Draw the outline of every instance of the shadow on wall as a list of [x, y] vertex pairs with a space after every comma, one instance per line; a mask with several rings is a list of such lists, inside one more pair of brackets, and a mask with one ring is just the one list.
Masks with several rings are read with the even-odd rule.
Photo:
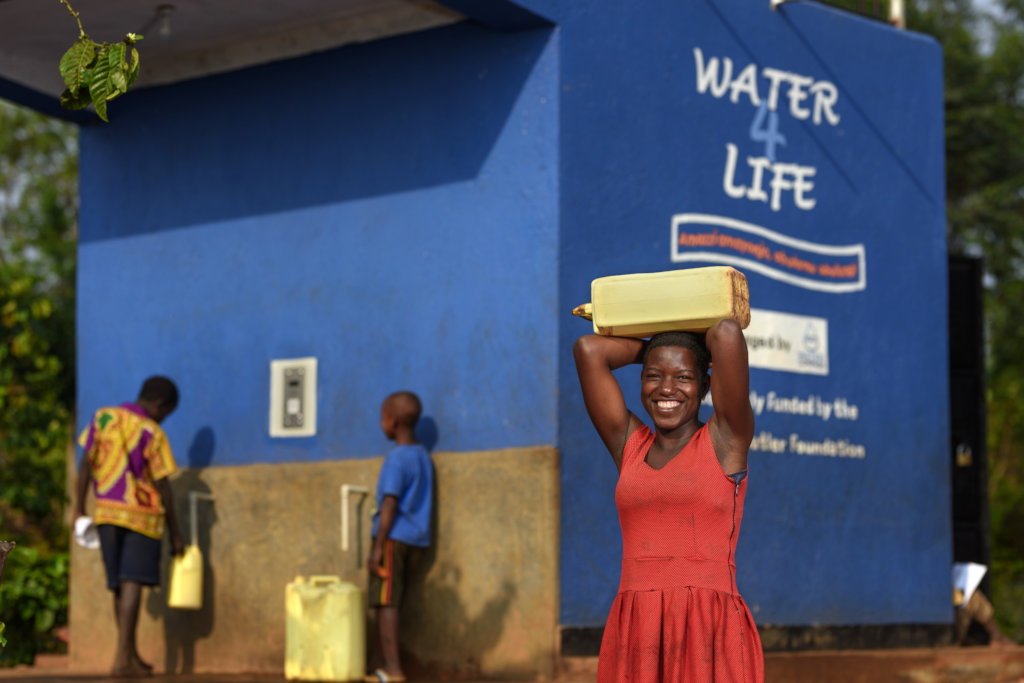
[[[415, 571], [409, 585], [408, 603], [417, 609], [405, 610], [402, 616], [400, 643], [410, 642], [407, 634], [415, 634], [416, 652], [402, 651], [402, 657], [409, 674], [416, 677], [433, 676], [483, 677], [488, 673], [482, 669], [484, 657], [500, 644], [504, 631], [505, 619], [516, 597], [517, 587], [510, 581], [503, 581], [499, 593], [488, 600], [475, 616], [470, 616], [460, 599], [458, 587], [462, 579], [462, 571], [458, 566], [445, 565], [432, 572], [431, 578], [426, 580], [426, 571]], [[443, 656], [454, 649], [466, 654], [465, 662], [433, 658], [427, 652]], [[423, 559], [425, 565], [430, 566], [434, 559], [429, 552]]]
[[[439, 433], [436, 421], [430, 416], [423, 416], [417, 423], [415, 431], [415, 438], [432, 453], [439, 439]], [[435, 502], [437, 492], [435, 487]], [[434, 509], [436, 517], [436, 503]]]
[[[460, 598], [460, 585], [463, 581], [463, 568], [450, 562], [437, 566], [439, 518], [439, 510], [443, 503], [436, 475], [434, 481], [434, 503], [431, 523], [434, 535], [430, 547], [413, 559], [400, 623], [403, 665], [413, 677], [438, 676], [479, 677], [487, 673], [482, 670], [482, 659], [499, 644], [504, 633], [505, 619], [516, 597], [516, 585], [505, 579], [498, 590], [472, 618]], [[439, 440], [438, 425], [432, 417], [423, 416], [417, 425], [416, 437], [431, 453]], [[442, 659], [454, 650], [468, 654], [465, 660]], [[372, 635], [376, 637], [376, 623], [371, 621]], [[431, 657], [428, 653], [440, 654], [441, 658]]]
[[216, 437], [212, 428], [206, 425], [197, 431], [188, 449], [187, 458], [188, 466], [173, 479], [175, 509], [186, 544], [197, 543], [204, 556], [202, 607], [198, 610], [171, 609], [166, 603], [170, 570], [170, 557], [164, 557], [163, 575], [165, 579], [164, 591], [150, 591], [146, 606], [148, 613], [164, 623], [166, 672], [187, 674], [195, 671], [195, 647], [197, 641], [211, 635], [215, 621], [214, 607], [215, 579], [210, 560], [212, 548], [211, 529], [217, 521], [216, 502], [199, 500], [197, 507], [197, 539], [189, 538], [190, 516], [188, 492], [211, 493], [210, 488], [203, 479], [203, 470], [212, 463], [216, 446]]
[[[139, 90], [119, 103], [118, 128], [84, 127], [81, 132], [93, 166], [105, 168], [101, 178], [91, 175], [86, 190], [119, 197], [117, 216], [134, 216], [133, 220], [116, 220], [79, 238], [84, 242], [158, 231], [169, 228], [280, 212], [443, 185], [477, 177], [551, 38], [551, 28], [499, 33], [466, 21], [452, 26], [372, 42], [165, 87]], [[148, 149], [146, 169], [121, 169], [126, 149]], [[157, 192], [145, 185], [155, 179], [176, 192]], [[275, 107], [264, 107], [267, 92], [274, 92]], [[195, 102], [204, 102], [202, 115], [196, 116]]]

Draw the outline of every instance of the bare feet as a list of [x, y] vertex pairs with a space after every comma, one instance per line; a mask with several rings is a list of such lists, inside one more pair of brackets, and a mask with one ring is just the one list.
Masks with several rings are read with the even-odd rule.
[[999, 631], [998, 631], [990, 635], [989, 646], [993, 648], [1009, 648], [1018, 647], [1016, 642]]

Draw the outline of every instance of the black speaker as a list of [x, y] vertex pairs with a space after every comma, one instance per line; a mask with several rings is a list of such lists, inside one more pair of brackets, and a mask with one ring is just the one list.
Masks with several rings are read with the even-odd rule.
[[977, 562], [988, 566], [990, 555], [990, 537], [988, 515], [985, 383], [983, 309], [983, 264], [981, 259], [952, 255], [949, 259], [949, 323], [952, 501], [954, 562]]

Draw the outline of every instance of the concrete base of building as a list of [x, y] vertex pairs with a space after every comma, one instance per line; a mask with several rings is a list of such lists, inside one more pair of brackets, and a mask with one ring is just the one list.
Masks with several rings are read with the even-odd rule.
[[[202, 609], [169, 609], [166, 589], [145, 590], [139, 627], [139, 651], [163, 673], [281, 672], [285, 661], [285, 588], [296, 576], [335, 575], [366, 590], [373, 493], [382, 458], [311, 463], [186, 469], [171, 479], [180, 521], [186, 536], [189, 528], [188, 491], [213, 495], [214, 500], [197, 504], [197, 542], [204, 556]], [[435, 543], [415, 566], [401, 610], [401, 643], [406, 671], [419, 677], [532, 679], [553, 677], [557, 664], [559, 496], [558, 453], [552, 446], [467, 453], [434, 453], [436, 476]], [[116, 634], [111, 594], [106, 588], [100, 553], [74, 546], [71, 555], [69, 666], [74, 670], [105, 671], [112, 664]], [[370, 494], [348, 496], [348, 550], [341, 550], [341, 485], [364, 487]]]
[[819, 683], [824, 680], [839, 683], [948, 683], [959, 682], [984, 683], [1019, 683], [1024, 680], [1024, 648], [1016, 647], [1001, 649], [985, 647], [946, 647], [900, 650], [785, 652], [770, 653], [766, 655], [766, 680], [793, 683]]
[[[770, 652], [765, 654], [766, 682], [771, 683], [961, 683], [1024, 683], [1024, 647], [994, 648], [978, 646], [904, 649], [789, 652]], [[560, 678], [565, 681], [596, 680], [597, 657], [570, 657], [561, 660]]]

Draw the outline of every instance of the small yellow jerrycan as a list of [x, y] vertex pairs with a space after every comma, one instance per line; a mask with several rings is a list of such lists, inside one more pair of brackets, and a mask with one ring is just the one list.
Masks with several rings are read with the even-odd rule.
[[192, 490], [188, 495], [190, 515], [190, 542], [182, 556], [173, 557], [171, 567], [170, 588], [168, 592], [168, 606], [173, 608], [198, 610], [202, 608], [203, 582], [203, 556], [198, 546], [197, 523], [197, 500], [201, 499], [211, 501], [215, 500], [213, 495]]
[[186, 547], [185, 551], [182, 555], [173, 558], [171, 568], [170, 589], [168, 593], [168, 606], [173, 608], [199, 610], [202, 606], [203, 582], [203, 557], [198, 545], [193, 544]]

